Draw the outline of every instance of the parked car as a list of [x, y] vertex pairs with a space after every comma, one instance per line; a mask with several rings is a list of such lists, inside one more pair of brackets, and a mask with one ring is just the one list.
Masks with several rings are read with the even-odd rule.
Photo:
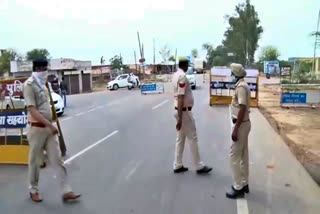
[[107, 88], [110, 90], [116, 90], [120, 88], [128, 87], [128, 79], [129, 75], [127, 74], [122, 74], [120, 75], [119, 75], [113, 80], [109, 82], [108, 81]]
[[[11, 97], [11, 100], [9, 96], [5, 96], [4, 100], [0, 100], [0, 109], [20, 109], [27, 108], [23, 97]], [[59, 116], [63, 115], [64, 111], [64, 102], [60, 95], [54, 92], [53, 91], [50, 84], [49, 83], [51, 94], [56, 111], [57, 115]]]
[[5, 99], [0, 101], [0, 109], [21, 109], [26, 108], [25, 102], [23, 98], [24, 97], [11, 97], [11, 99], [10, 100], [10, 96], [6, 96], [3, 98]]
[[51, 94], [51, 95], [56, 111], [57, 115], [59, 116], [63, 115], [65, 106], [64, 105], [64, 101], [62, 97], [58, 94], [53, 91], [50, 83], [49, 82], [49, 86]]
[[196, 77], [195, 73], [196, 73], [195, 69], [193, 67], [189, 67], [187, 72], [186, 73], [187, 79], [189, 80], [191, 88], [194, 90], [196, 89]]

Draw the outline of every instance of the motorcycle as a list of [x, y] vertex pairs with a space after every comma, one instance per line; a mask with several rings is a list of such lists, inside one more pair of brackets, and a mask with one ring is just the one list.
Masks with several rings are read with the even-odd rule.
[[128, 82], [128, 90], [130, 90], [136, 88], [140, 88], [140, 82], [137, 78], [136, 81], [132, 81]]

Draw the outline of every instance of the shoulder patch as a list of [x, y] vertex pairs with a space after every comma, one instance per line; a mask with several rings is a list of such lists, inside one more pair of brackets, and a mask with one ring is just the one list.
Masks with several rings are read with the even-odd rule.
[[184, 88], [186, 84], [187, 83], [179, 83], [179, 87], [182, 88]]

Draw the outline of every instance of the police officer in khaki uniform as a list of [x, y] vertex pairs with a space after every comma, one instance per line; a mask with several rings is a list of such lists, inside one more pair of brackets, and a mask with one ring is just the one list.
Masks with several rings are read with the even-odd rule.
[[179, 62], [179, 66], [178, 71], [174, 73], [173, 77], [174, 95], [175, 101], [174, 103], [176, 112], [175, 117], [177, 121], [176, 128], [177, 132], [176, 143], [175, 157], [174, 164], [174, 173], [179, 173], [183, 172], [188, 171], [188, 168], [184, 167], [182, 163], [182, 159], [185, 142], [186, 138], [188, 138], [193, 159], [193, 162], [196, 168], [198, 174], [202, 174], [209, 173], [212, 169], [212, 168], [205, 166], [203, 162], [201, 161], [198, 149], [198, 142], [196, 129], [195, 122], [193, 115], [191, 111], [194, 104], [194, 101], [192, 93], [190, 84], [187, 78], [185, 73], [188, 69], [188, 58], [184, 57], [180, 57]]
[[245, 80], [246, 72], [241, 64], [237, 64], [233, 63], [231, 67], [233, 82], [236, 83], [235, 93], [232, 101], [231, 108], [233, 126], [232, 137], [232, 144], [230, 154], [230, 159], [231, 167], [233, 175], [234, 183], [230, 191], [226, 193], [226, 197], [234, 199], [244, 196], [244, 193], [249, 193], [248, 177], [249, 173], [249, 165], [248, 142], [248, 136], [251, 128], [251, 124], [249, 116], [250, 108], [250, 90]]
[[64, 201], [71, 200], [75, 200], [81, 196], [72, 192], [72, 190], [67, 181], [67, 172], [62, 159], [57, 136], [58, 132], [57, 128], [52, 123], [52, 114], [49, 102], [48, 91], [45, 86], [46, 84], [48, 72], [47, 70], [48, 64], [47, 60], [35, 60], [33, 63], [33, 69], [32, 76], [24, 83], [23, 92], [25, 101], [29, 111], [28, 118], [28, 125], [27, 137], [30, 145], [29, 162], [29, 190], [31, 199], [36, 202], [41, 202], [42, 199], [39, 193], [39, 188], [38, 184], [39, 180], [39, 172], [40, 164], [43, 154], [43, 149], [45, 149], [48, 156], [49, 161], [54, 168], [57, 175], [61, 181], [64, 193], [62, 197]]

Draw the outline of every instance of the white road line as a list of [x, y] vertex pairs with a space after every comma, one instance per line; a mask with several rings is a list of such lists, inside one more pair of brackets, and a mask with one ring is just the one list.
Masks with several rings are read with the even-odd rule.
[[[237, 201], [237, 214], [249, 214], [248, 203], [246, 198], [239, 198], [235, 201]], [[231, 119], [232, 117], [231, 111], [231, 107], [229, 104], [229, 109], [230, 119], [231, 131], [233, 126]]]
[[152, 106], [152, 110], [154, 110], [160, 107], [165, 104], [170, 100], [167, 99], [165, 100], [159, 104], [153, 107]]
[[85, 114], [87, 112], [82, 112], [75, 115], [76, 116], [80, 116]]
[[72, 119], [72, 116], [64, 118], [61, 120], [61, 122]]
[[87, 111], [87, 113], [89, 113], [96, 110], [96, 108], [94, 108], [92, 109]]
[[128, 180], [129, 180], [130, 177], [134, 174], [141, 163], [142, 162], [137, 162], [130, 172], [128, 174], [125, 179]]
[[98, 145], [114, 135], [118, 133], [118, 130], [115, 131], [103, 138], [86, 148], [74, 155], [68, 159], [64, 161], [64, 164], [68, 164], [69, 163], [76, 158], [88, 151], [94, 147]]
[[238, 198], [237, 201], [237, 214], [249, 214], [248, 204], [246, 198]]
[[100, 106], [96, 107], [96, 109], [101, 109], [105, 107], [103, 106]]

